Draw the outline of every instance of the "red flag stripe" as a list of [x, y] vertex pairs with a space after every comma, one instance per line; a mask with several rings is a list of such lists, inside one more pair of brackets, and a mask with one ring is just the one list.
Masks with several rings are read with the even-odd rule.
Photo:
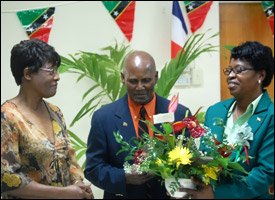
[[120, 14], [116, 19], [116, 21], [118, 25], [121, 29], [124, 34], [128, 40], [129, 41], [131, 41], [132, 37], [133, 27], [134, 21], [135, 1], [131, 1], [131, 2]]
[[274, 15], [270, 17], [269, 16], [268, 20], [273, 36], [274, 34]]
[[188, 17], [191, 25], [191, 31], [194, 33], [197, 29], [201, 27], [211, 6], [213, 2], [211, 1], [210, 1], [205, 4], [195, 9], [188, 13]]
[[178, 52], [182, 50], [182, 47], [180, 46], [176, 43], [172, 41], [171, 42], [171, 58], [175, 58]]
[[47, 43], [48, 41], [49, 36], [51, 29], [53, 21], [53, 17], [52, 17], [48, 20], [42, 25], [40, 25], [42, 26], [30, 35], [28, 36], [31, 38], [37, 38], [41, 40], [42, 40]]

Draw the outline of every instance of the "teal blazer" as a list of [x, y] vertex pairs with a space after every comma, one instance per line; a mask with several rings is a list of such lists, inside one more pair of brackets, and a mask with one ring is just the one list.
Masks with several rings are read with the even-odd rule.
[[[254, 157], [250, 159], [250, 164], [242, 163], [243, 167], [250, 173], [246, 176], [245, 181], [239, 180], [220, 180], [215, 188], [214, 194], [216, 199], [242, 199], [246, 198], [248, 199], [259, 198], [264, 199], [271, 198], [268, 194], [268, 186], [274, 183], [274, 105], [266, 91], [265, 91], [254, 113], [248, 121], [248, 123], [251, 127], [254, 134], [253, 139], [250, 143], [249, 156]], [[222, 118], [226, 124], [228, 110], [235, 100], [235, 97], [221, 102], [220, 102], [208, 108], [206, 115], [205, 125], [211, 128], [212, 132], [217, 134], [217, 137], [220, 142], [223, 138], [222, 133], [224, 132], [224, 128], [213, 125], [214, 118]], [[232, 154], [232, 160], [234, 157], [234, 151]]]

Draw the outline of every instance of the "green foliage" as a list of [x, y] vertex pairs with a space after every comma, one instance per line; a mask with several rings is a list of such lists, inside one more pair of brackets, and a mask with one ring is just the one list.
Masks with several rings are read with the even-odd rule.
[[167, 64], [165, 66], [161, 71], [161, 73], [155, 89], [155, 90], [159, 95], [164, 97], [167, 98], [172, 88], [180, 76], [189, 64], [197, 58], [203, 53], [217, 51], [215, 50], [217, 46], [214, 46], [210, 43], [208, 43], [209, 40], [217, 36], [217, 34], [214, 34], [208, 37], [207, 38], [206, 33], [201, 33], [203, 34], [197, 34], [193, 35], [188, 39], [183, 48], [177, 55], [174, 59], [170, 59], [172, 60]]
[[[180, 131], [177, 127], [178, 122], [172, 123], [162, 123], [162, 127], [163, 129], [160, 134], [151, 137], [147, 134], [143, 134], [140, 139], [134, 137], [133, 140], [137, 140], [136, 145], [133, 146], [123, 140], [123, 138], [118, 132], [114, 132], [115, 140], [121, 145], [121, 149], [116, 153], [127, 152], [128, 154], [124, 167], [125, 173], [135, 173], [139, 174], [144, 173], [150, 173], [159, 176], [163, 179], [172, 178], [187, 178], [196, 177], [206, 184], [215, 184], [220, 176], [225, 176], [243, 178], [247, 175], [247, 172], [237, 160], [233, 161], [228, 157], [232, 152], [233, 150], [226, 140], [219, 142], [217, 140], [214, 133], [212, 133], [210, 129], [199, 124], [197, 116], [203, 116], [198, 113], [196, 116], [187, 117], [180, 121], [184, 125]], [[206, 148], [204, 154], [196, 145], [195, 139], [199, 139], [202, 145]], [[188, 129], [190, 136], [186, 137], [184, 131]], [[238, 150], [243, 145], [235, 145], [234, 149]], [[128, 162], [128, 158], [134, 161], [131, 166]], [[225, 154], [226, 149], [230, 149], [230, 154]], [[172, 185], [171, 192], [176, 186], [177, 185]], [[245, 158], [240, 158], [241, 161], [245, 161]]]
[[[92, 80], [91, 87], [82, 95], [82, 100], [86, 100], [92, 94], [93, 94], [90, 98], [79, 111], [69, 126], [72, 126], [85, 115], [89, 113], [93, 113], [102, 103], [103, 98], [108, 98], [109, 102], [112, 102], [121, 97], [126, 93], [126, 88], [122, 84], [120, 80], [120, 74], [122, 67], [122, 62], [127, 52], [128, 46], [123, 46], [119, 47], [116, 43], [115, 47], [108, 46], [102, 49], [104, 51], [108, 51], [110, 54], [99, 54], [88, 52], [84, 52], [82, 51], [73, 55], [69, 55], [71, 59], [66, 58], [61, 56], [62, 61], [58, 71], [61, 73], [67, 72], [71, 73], [75, 73], [79, 75], [77, 82], [85, 77]], [[94, 93], [92, 92], [96, 92], [96, 96]]]
[[[69, 130], [68, 131], [69, 136], [70, 134], [72, 146], [75, 150], [77, 154], [77, 160], [79, 160], [86, 152], [87, 147], [86, 143], [81, 140], [77, 135]], [[83, 169], [85, 166], [85, 161], [82, 166]]]
[[[74, 73], [78, 75], [77, 82], [84, 78], [91, 80], [91, 87], [83, 94], [82, 99], [85, 103], [75, 116], [70, 125], [71, 127], [86, 114], [91, 114], [101, 106], [114, 101], [126, 94], [126, 88], [120, 81], [120, 76], [123, 66], [123, 61], [127, 53], [129, 53], [128, 46], [115, 44], [115, 47], [109, 46], [102, 49], [105, 53], [101, 54], [89, 52], [81, 51], [72, 55], [70, 53], [68, 58], [61, 56], [61, 65], [59, 68], [59, 73]], [[217, 34], [212, 35], [208, 38], [205, 33], [203, 34], [195, 34], [190, 37], [184, 46], [184, 50], [178, 53], [177, 57], [171, 60], [161, 71], [159, 79], [155, 87], [155, 90], [160, 96], [167, 97], [175, 83], [186, 67], [200, 55], [207, 52], [215, 51], [216, 46], [214, 46], [207, 42], [210, 39], [216, 36]], [[74, 148], [78, 150], [77, 154], [79, 160], [84, 154], [86, 147], [78, 142], [82, 140], [77, 135], [69, 131], [71, 138], [74, 143]]]

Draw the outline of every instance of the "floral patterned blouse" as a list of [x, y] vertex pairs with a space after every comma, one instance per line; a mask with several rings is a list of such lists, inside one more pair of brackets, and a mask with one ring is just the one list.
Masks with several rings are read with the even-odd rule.
[[83, 172], [81, 168], [77, 163], [74, 150], [71, 146], [66, 130], [66, 126], [64, 120], [63, 115], [59, 108], [49, 103], [44, 101], [49, 112], [52, 123], [55, 138], [55, 142], [54, 144], [48, 139], [46, 134], [39, 130], [19, 111], [14, 103], [7, 101], [1, 107], [1, 192], [2, 197], [7, 198], [8, 196], [2, 193], [14, 189], [23, 187], [30, 183], [32, 180], [45, 185], [58, 186], [67, 186], [72, 184], [78, 180], [83, 180]]

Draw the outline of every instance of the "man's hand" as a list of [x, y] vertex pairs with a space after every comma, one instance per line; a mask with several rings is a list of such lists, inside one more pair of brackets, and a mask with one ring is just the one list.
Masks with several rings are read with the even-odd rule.
[[153, 178], [155, 176], [148, 174], [126, 174], [128, 173], [125, 174], [126, 180], [126, 184], [140, 185], [145, 183], [149, 180]]

